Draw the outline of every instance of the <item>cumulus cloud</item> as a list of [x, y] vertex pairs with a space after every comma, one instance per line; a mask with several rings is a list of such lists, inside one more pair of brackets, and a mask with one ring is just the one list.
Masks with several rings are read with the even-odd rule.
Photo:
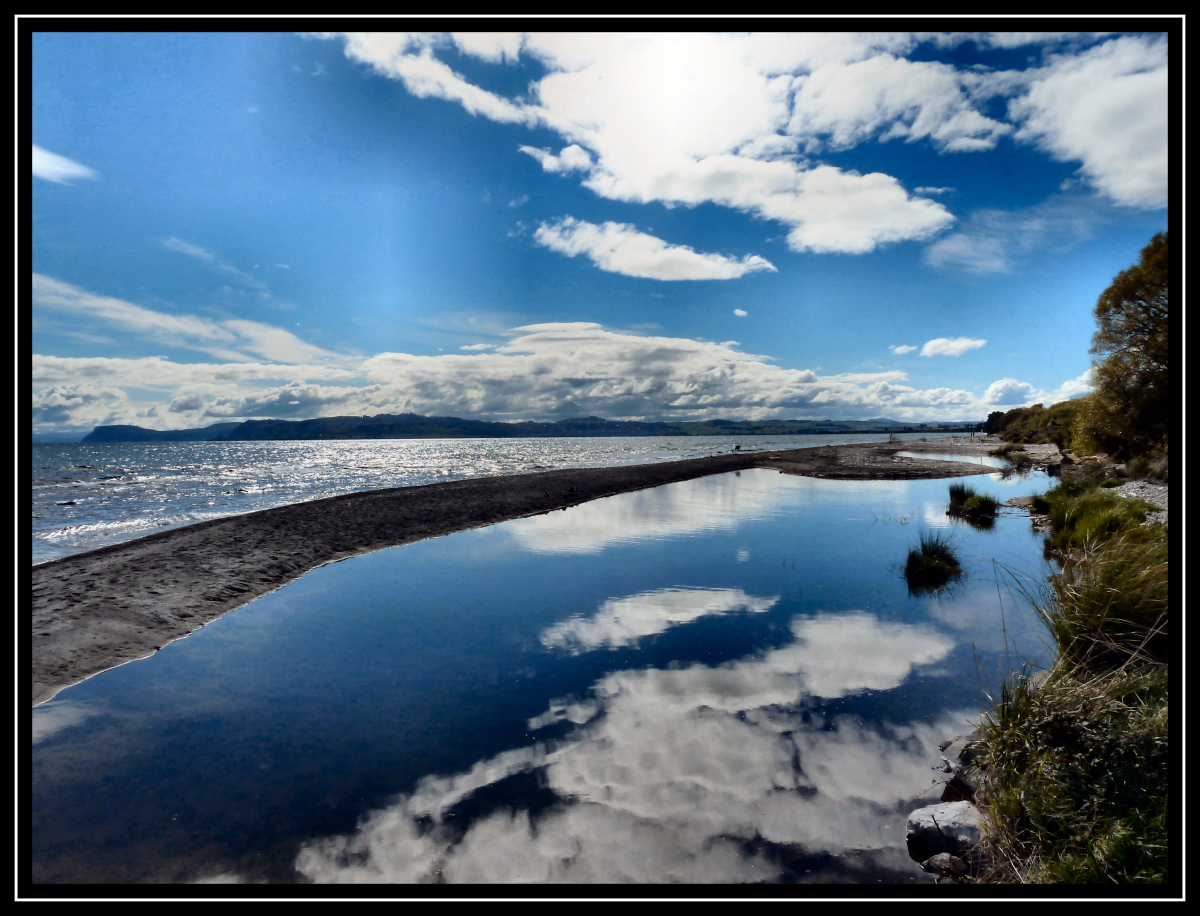
[[733, 313], [738, 317], [747, 317], [748, 312], [744, 310], [739, 308], [734, 308]]
[[1030, 83], [1026, 94], [1009, 102], [1009, 115], [1021, 125], [1014, 137], [1032, 143], [1061, 161], [1081, 161], [1081, 172], [1098, 190], [1122, 205], [1150, 208], [1164, 207], [1167, 201], [1168, 77], [1167, 39], [1163, 36], [1125, 36], [1110, 40], [1078, 54], [1054, 56]]
[[533, 236], [538, 244], [572, 257], [582, 253], [603, 270], [630, 276], [662, 280], [691, 280], [734, 279], [751, 272], [766, 270], [774, 272], [776, 268], [760, 256], [748, 255], [740, 260], [716, 254], [700, 254], [687, 246], [671, 245], [656, 237], [640, 232], [633, 225], [609, 222], [599, 226], [568, 217], [553, 223], [543, 223]]
[[1037, 392], [1035, 388], [1028, 383], [1009, 378], [1005, 378], [992, 383], [987, 389], [983, 397], [986, 403], [1002, 406], [1015, 406], [1030, 403]]
[[[876, 173], [865, 175], [824, 165], [812, 167], [794, 157], [800, 146], [827, 143], [840, 147], [874, 136], [926, 139], [943, 149], [986, 148], [1010, 128], [976, 112], [950, 68], [898, 60], [892, 55], [916, 44], [910, 35], [722, 35], [691, 33], [648, 35], [525, 35], [519, 45], [510, 38], [504, 53], [529, 54], [551, 71], [531, 87], [528, 99], [509, 100], [472, 84], [434, 56], [435, 49], [455, 45], [460, 52], [494, 60], [496, 51], [476, 51], [471, 43], [419, 33], [372, 35], [344, 34], [346, 54], [401, 82], [415, 95], [441, 97], [494, 120], [550, 128], [568, 142], [557, 155], [548, 148], [519, 147], [550, 172], [580, 172], [586, 186], [601, 196], [626, 201], [692, 205], [713, 202], [787, 224], [789, 245], [799, 251], [864, 253], [889, 242], [928, 238], [953, 223], [953, 216], [937, 202], [909, 196], [893, 177]], [[843, 112], [838, 90], [843, 78], [857, 80], [853, 110]], [[907, 82], [897, 84], [888, 69], [903, 72]]]
[[589, 171], [593, 166], [593, 162], [590, 156], [583, 148], [576, 144], [571, 144], [563, 149], [560, 154], [556, 156], [547, 149], [538, 149], [527, 146], [520, 146], [519, 150], [532, 156], [539, 161], [545, 171], [550, 172]]
[[[590, 698], [557, 700], [528, 724], [534, 730], [553, 724], [575, 726], [552, 744], [518, 748], [479, 761], [465, 773], [424, 778], [415, 791], [367, 818], [353, 834], [306, 843], [295, 867], [314, 882], [414, 882], [440, 875], [446, 882], [726, 882], [770, 880], [779, 872], [765, 844], [802, 844], [815, 853], [871, 848], [897, 868], [911, 868], [902, 843], [905, 804], [929, 783], [928, 762], [942, 736], [960, 730], [966, 716], [952, 713], [939, 722], [867, 727], [849, 717], [828, 719], [798, 706], [803, 696], [838, 697], [899, 686], [916, 667], [936, 663], [955, 645], [947, 636], [923, 627], [883, 622], [869, 614], [847, 613], [792, 620], [792, 641], [780, 648], [718, 666], [620, 671], [593, 684]], [[532, 772], [557, 802], [539, 813], [485, 809], [473, 816], [454, 806], [507, 777]]]
[[99, 177], [95, 171], [70, 159], [48, 151], [32, 144], [32, 176], [62, 184], [68, 183], [74, 179]]
[[981, 114], [964, 88], [962, 78], [954, 66], [932, 62], [914, 62], [882, 53], [859, 61], [827, 64], [805, 76], [795, 77], [796, 91], [788, 133], [805, 141], [807, 150], [816, 151], [826, 145], [834, 149], [847, 149], [873, 138], [885, 141], [900, 137], [909, 142], [926, 139], [939, 149], [954, 152], [993, 149], [998, 139], [1014, 129]]
[[917, 349], [917, 347], [912, 345], [894, 345], [887, 348], [897, 355], [904, 355]]
[[1064, 382], [1057, 390], [1050, 395], [1047, 403], [1056, 403], [1060, 401], [1076, 398], [1090, 393], [1094, 386], [1094, 368], [1090, 368], [1076, 378]]
[[983, 347], [987, 341], [982, 339], [975, 339], [961, 337], [952, 339], [946, 338], [933, 339], [925, 343], [921, 349], [920, 355], [926, 357], [938, 355], [949, 356], [958, 356], [967, 351]]

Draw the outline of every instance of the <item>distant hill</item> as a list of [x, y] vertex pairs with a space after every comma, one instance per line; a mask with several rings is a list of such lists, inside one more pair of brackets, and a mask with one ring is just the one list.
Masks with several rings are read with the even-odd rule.
[[163, 431], [147, 429], [131, 425], [99, 426], [80, 440], [85, 443], [122, 442], [209, 441], [232, 431], [242, 424], [234, 422], [214, 424], [205, 428]]
[[716, 420], [676, 422], [655, 422], [608, 420], [596, 417], [564, 419], [560, 421], [507, 423], [448, 417], [426, 417], [413, 414], [385, 415], [336, 417], [301, 420], [251, 420], [240, 423], [222, 423], [199, 429], [159, 431], [128, 425], [99, 426], [81, 440], [86, 443], [115, 442], [234, 441], [345, 439], [477, 438], [641, 436], [768, 435], [821, 434], [962, 429], [978, 427], [978, 423], [954, 424], [913, 424], [886, 418], [857, 421], [809, 420], [770, 420], [764, 421]]

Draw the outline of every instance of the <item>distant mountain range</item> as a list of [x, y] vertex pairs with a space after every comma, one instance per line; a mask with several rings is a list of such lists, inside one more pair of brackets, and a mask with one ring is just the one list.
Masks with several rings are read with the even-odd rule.
[[447, 417], [425, 417], [414, 414], [384, 415], [337, 417], [302, 420], [255, 420], [221, 423], [203, 428], [161, 431], [126, 425], [98, 426], [81, 441], [85, 443], [132, 442], [301, 440], [336, 439], [582, 437], [621, 436], [785, 435], [968, 429], [977, 428], [980, 422], [916, 424], [884, 418], [855, 421], [807, 420], [653, 422], [610, 420], [593, 417], [544, 422], [507, 423]]

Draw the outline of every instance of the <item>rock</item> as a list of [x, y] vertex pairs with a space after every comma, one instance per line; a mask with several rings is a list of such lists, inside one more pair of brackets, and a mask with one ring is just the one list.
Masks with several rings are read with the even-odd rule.
[[941, 798], [942, 802], [974, 801], [975, 787], [972, 783], [960, 773], [956, 773], [945, 785]]
[[945, 878], [957, 879], [966, 875], [969, 869], [967, 863], [955, 856], [945, 853], [938, 853], [920, 864], [924, 871], [938, 876], [938, 880]]
[[982, 835], [982, 818], [978, 810], [966, 800], [939, 804], [917, 809], [909, 815], [906, 828], [906, 840], [910, 856], [916, 861], [923, 862], [933, 856], [943, 852], [960, 855], [979, 843]]
[[957, 770], [973, 763], [976, 756], [975, 746], [979, 737], [978, 733], [972, 733], [971, 735], [954, 737], [947, 745], [941, 747], [942, 759], [949, 763], [952, 769]]

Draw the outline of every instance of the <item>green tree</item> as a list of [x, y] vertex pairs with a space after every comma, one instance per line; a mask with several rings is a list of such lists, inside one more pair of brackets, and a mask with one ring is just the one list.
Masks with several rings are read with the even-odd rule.
[[1140, 262], [1119, 274], [1101, 295], [1095, 308], [1097, 326], [1091, 351], [1095, 355], [1092, 394], [1082, 400], [1075, 428], [1076, 447], [1089, 451], [1103, 451], [1123, 460], [1167, 445], [1170, 392], [1168, 324], [1168, 234], [1157, 233], [1141, 253]]

